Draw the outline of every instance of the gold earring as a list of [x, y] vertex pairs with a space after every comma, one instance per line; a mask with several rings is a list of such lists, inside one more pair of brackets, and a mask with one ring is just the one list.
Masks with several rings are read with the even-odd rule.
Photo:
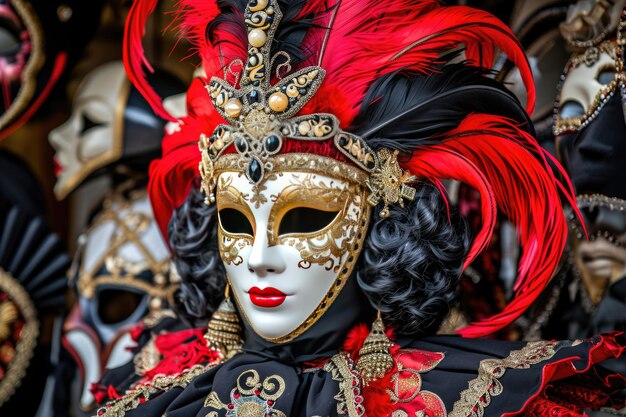
[[218, 351], [223, 359], [228, 359], [241, 351], [243, 341], [241, 335], [243, 329], [237, 312], [229, 296], [229, 285], [227, 282], [225, 292], [225, 297], [218, 308], [213, 314], [208, 323], [208, 328], [204, 337], [210, 349]]
[[394, 362], [393, 358], [390, 353], [389, 348], [393, 345], [387, 337], [385, 333], [384, 324], [382, 320], [380, 310], [376, 319], [372, 324], [372, 328], [362, 347], [359, 352], [359, 358], [356, 365], [356, 369], [360, 375], [364, 386], [366, 386], [374, 380], [384, 377], [393, 368]]

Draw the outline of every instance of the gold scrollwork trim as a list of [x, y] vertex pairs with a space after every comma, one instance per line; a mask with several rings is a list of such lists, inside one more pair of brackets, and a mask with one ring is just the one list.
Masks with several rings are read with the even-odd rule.
[[[273, 165], [273, 173], [289, 171], [294, 171], [311, 173], [323, 175], [331, 175], [334, 177], [358, 184], [363, 184], [368, 180], [369, 176], [367, 173], [353, 166], [344, 163], [332, 158], [312, 154], [300, 153], [289, 153], [267, 158]], [[244, 172], [244, 168], [241, 165], [241, 157], [237, 154], [228, 154], [222, 156], [214, 163], [212, 177], [217, 178], [221, 172], [229, 171]]]
[[35, 307], [27, 292], [21, 284], [7, 272], [0, 268], [0, 289], [8, 294], [10, 300], [16, 303], [25, 320], [25, 324], [15, 349], [15, 355], [9, 364], [7, 372], [4, 377], [0, 380], [0, 406], [9, 399], [20, 385], [32, 358], [36, 346], [39, 333], [39, 324]]
[[348, 417], [360, 417], [364, 415], [363, 398], [360, 394], [360, 378], [359, 378], [352, 361], [346, 353], [341, 353], [334, 356], [324, 365], [323, 369], [331, 374], [332, 379], [339, 382], [339, 393], [334, 397], [337, 402], [337, 413], [340, 415], [348, 415]]
[[97, 417], [124, 417], [126, 412], [135, 409], [141, 404], [147, 401], [154, 395], [160, 392], [166, 391], [177, 387], [184, 388], [197, 377], [205, 372], [221, 363], [221, 361], [216, 363], [207, 365], [196, 365], [181, 374], [173, 376], [169, 376], [159, 375], [155, 376], [151, 382], [140, 385], [130, 390], [121, 398], [113, 401], [98, 410]]
[[477, 377], [469, 382], [467, 389], [461, 392], [460, 398], [454, 405], [448, 417], [483, 417], [484, 409], [490, 405], [492, 397], [502, 394], [504, 388], [499, 380], [505, 373], [507, 369], [524, 369], [549, 359], [555, 355], [558, 342], [539, 341], [529, 343], [520, 350], [512, 351], [507, 358], [499, 359], [485, 359], [480, 362]]

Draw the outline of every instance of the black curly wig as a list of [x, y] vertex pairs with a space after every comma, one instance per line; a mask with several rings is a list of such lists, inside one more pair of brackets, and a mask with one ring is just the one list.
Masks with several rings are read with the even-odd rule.
[[[469, 236], [464, 223], [454, 215], [449, 216], [446, 204], [440, 192], [433, 184], [420, 184], [415, 200], [404, 207], [391, 206], [389, 218], [380, 219], [375, 211], [359, 262], [356, 267], [356, 279], [372, 305], [383, 313], [386, 323], [395, 329], [397, 334], [414, 336], [434, 334], [455, 301], [463, 262], [469, 246]], [[199, 189], [193, 187], [185, 203], [176, 211], [169, 225], [170, 243], [175, 255], [175, 263], [182, 280], [180, 300], [185, 306], [183, 313], [188, 320], [198, 322], [208, 319], [224, 297], [225, 273], [217, 245], [217, 218], [215, 205], [207, 206]]]
[[376, 214], [380, 208], [376, 208], [357, 268], [357, 281], [373, 306], [381, 311], [385, 320], [398, 334], [420, 336], [435, 333], [455, 302], [462, 268], [470, 243], [469, 234], [464, 222], [453, 213], [448, 217], [448, 209], [440, 191], [432, 183], [420, 184], [415, 199], [404, 207], [391, 206], [389, 217], [382, 219]]
[[168, 231], [170, 245], [174, 254], [174, 264], [182, 280], [178, 298], [179, 304], [177, 308], [181, 316], [188, 321], [197, 324], [207, 320], [222, 300], [226, 284], [224, 267], [220, 257], [217, 242], [217, 223], [216, 206], [205, 204], [203, 195], [198, 187], [192, 187], [184, 204], [175, 211], [169, 224]]

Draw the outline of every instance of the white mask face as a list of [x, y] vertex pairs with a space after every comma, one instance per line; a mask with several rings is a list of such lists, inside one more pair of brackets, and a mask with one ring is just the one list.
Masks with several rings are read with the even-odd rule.
[[223, 172], [217, 179], [216, 200], [219, 216], [219, 242], [220, 252], [240, 311], [257, 334], [269, 341], [280, 342], [292, 340], [314, 324], [334, 300], [350, 275], [363, 243], [368, 224], [370, 210], [363, 187], [344, 180], [306, 172], [288, 171], [272, 175], [257, 187], [240, 172]]
[[578, 119], [592, 112], [594, 103], [597, 98], [615, 78], [615, 61], [607, 52], [603, 52], [593, 61], [589, 61], [590, 65], [581, 62], [570, 69], [567, 73], [560, 92], [557, 124], [567, 120]]
[[55, 151], [55, 160], [57, 167], [57, 180], [54, 190], [57, 199], [63, 199], [93, 171], [119, 158], [122, 152], [122, 142], [121, 133], [124, 107], [128, 94], [129, 84], [121, 62], [114, 62], [99, 67], [88, 75], [80, 86], [75, 98], [71, 116], [68, 121], [50, 132], [49, 139]]

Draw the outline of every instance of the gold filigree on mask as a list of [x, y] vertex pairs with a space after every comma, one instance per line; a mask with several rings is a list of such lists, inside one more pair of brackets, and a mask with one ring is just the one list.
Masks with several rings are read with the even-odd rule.
[[[223, 226], [221, 220], [218, 220], [219, 225], [218, 244], [220, 255], [225, 264], [230, 265], [230, 264], [239, 265], [244, 261], [238, 252], [253, 244], [253, 236], [241, 233], [232, 233], [226, 230]], [[217, 190], [218, 200], [218, 210], [229, 208], [236, 210], [245, 215], [254, 230], [255, 226], [254, 216], [246, 202], [248, 198], [248, 194], [243, 194], [232, 185], [232, 178], [222, 176], [219, 178]]]
[[[574, 133], [584, 128], [596, 118], [603, 107], [615, 94], [626, 89], [626, 75], [624, 72], [624, 65], [622, 57], [622, 49], [626, 42], [625, 36], [626, 26], [626, 11], [623, 11], [619, 23], [617, 33], [617, 39], [612, 41], [606, 41], [597, 46], [592, 46], [583, 52], [575, 55], [569, 61], [561, 78], [562, 82], [558, 85], [558, 92], [554, 107], [554, 118], [553, 133], [556, 136], [566, 133]], [[566, 118], [562, 118], [560, 113], [561, 109], [561, 91], [563, 84], [570, 71], [583, 64], [590, 67], [597, 63], [602, 54], [608, 54], [614, 62], [615, 79], [600, 89], [596, 94], [589, 108], [585, 109], [585, 113], [581, 116]]]
[[[275, 206], [270, 211], [267, 231], [269, 245], [289, 245], [299, 250], [302, 258], [301, 267], [306, 268], [313, 264], [323, 265], [337, 274], [335, 281], [314, 310], [294, 331], [282, 337], [265, 339], [273, 343], [283, 343], [295, 339], [312, 326], [326, 311], [334, 301], [349, 278], [361, 251], [370, 220], [371, 206], [366, 200], [368, 191], [364, 185], [368, 178], [368, 174], [353, 166], [331, 158], [310, 154], [283, 154], [272, 157], [274, 169], [272, 176], [267, 177], [262, 184], [275, 179], [287, 172], [296, 173], [300, 178], [287, 186], [279, 196], [268, 196]], [[309, 207], [339, 212], [331, 224], [317, 233], [298, 236], [290, 235], [278, 236], [280, 217], [294, 207], [308, 206], [302, 201], [309, 201]], [[235, 188], [230, 180], [222, 183], [220, 174], [227, 172], [243, 174], [244, 168], [238, 163], [240, 159], [237, 154], [227, 154], [217, 160], [214, 166], [214, 175], [219, 179], [216, 193], [218, 209], [222, 209], [225, 204], [244, 213], [250, 208], [240, 191]], [[331, 184], [326, 181], [313, 180], [316, 175], [327, 176], [347, 182], [344, 189], [337, 184]], [[232, 250], [233, 243], [223, 244], [220, 235], [220, 252], [223, 258], [226, 252]], [[236, 235], [240, 241], [246, 239], [245, 244], [253, 245], [253, 237], [248, 235]], [[219, 233], [234, 239], [234, 235], [230, 235], [220, 227]], [[245, 315], [245, 310], [240, 310], [241, 314]], [[223, 188], [221, 184], [230, 184]], [[232, 260], [232, 254], [227, 257]]]
[[[297, 176], [292, 180], [292, 184], [288, 186], [277, 196], [268, 220], [268, 240], [271, 245], [285, 245], [295, 247], [300, 253], [302, 259], [297, 266], [307, 269], [313, 264], [324, 266], [328, 271], [338, 272], [356, 235], [363, 203], [363, 190], [360, 186], [348, 183], [346, 188], [342, 188], [335, 184], [321, 180], [314, 174], [302, 174]], [[297, 207], [305, 207], [338, 213], [333, 221], [320, 230], [310, 233], [279, 235], [279, 226], [284, 214]]]

